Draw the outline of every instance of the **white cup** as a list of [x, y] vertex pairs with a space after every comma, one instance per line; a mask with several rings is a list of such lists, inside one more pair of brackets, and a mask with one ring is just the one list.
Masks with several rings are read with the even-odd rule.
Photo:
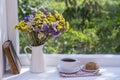
[[61, 66], [62, 70], [74, 70], [74, 69], [79, 67], [79, 63], [76, 59], [68, 58], [63, 58], [62, 60], [61, 58], [60, 64], [60, 68]]

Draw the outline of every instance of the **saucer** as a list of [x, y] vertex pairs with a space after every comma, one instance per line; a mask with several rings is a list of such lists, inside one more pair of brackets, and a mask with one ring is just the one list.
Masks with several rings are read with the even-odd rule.
[[89, 72], [95, 72], [99, 71], [99, 68], [95, 70], [89, 70], [85, 69], [85, 65], [82, 65], [81, 68], [82, 71]]
[[79, 71], [80, 69], [80, 67], [79, 66], [73, 69], [69, 70], [61, 68], [60, 64], [59, 66], [58, 64], [57, 69], [58, 71], [64, 73], [74, 73]]

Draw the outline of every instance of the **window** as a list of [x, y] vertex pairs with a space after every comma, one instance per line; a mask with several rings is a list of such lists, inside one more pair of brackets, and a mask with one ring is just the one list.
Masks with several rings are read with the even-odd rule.
[[[110, 54], [116, 54], [120, 53], [120, 22], [120, 1], [116, 0], [109, 0], [111, 1], [105, 0], [81, 0], [45, 0], [47, 1], [41, 0], [33, 0], [35, 1], [29, 0], [19, 0], [18, 6], [19, 12], [19, 20], [26, 15], [28, 15], [32, 13], [32, 11], [35, 11], [41, 7], [49, 7], [49, 8], [58, 10], [69, 22], [70, 23], [70, 27], [69, 31], [63, 34], [59, 37], [49, 41], [45, 44], [44, 48], [44, 52], [50, 54], [54, 53], [65, 54], [79, 54], [83, 53], [88, 54], [97, 54], [101, 53]], [[21, 53], [24, 53], [24, 48], [23, 50], [26, 41], [22, 38], [21, 32], [20, 35], [20, 43]]]
[[[58, 64], [59, 60], [64, 57], [66, 57], [66, 54], [73, 54], [68, 57], [79, 58], [82, 64], [88, 61], [94, 61], [98, 62], [102, 66], [115, 66], [115, 65], [119, 66], [119, 64], [115, 61], [119, 59], [119, 55], [104, 55], [106, 54], [116, 54], [120, 53], [120, 47], [119, 49], [120, 43], [120, 36], [119, 38], [120, 32], [120, 23], [119, 25], [120, 20], [119, 16], [120, 6], [119, 8], [120, 1], [116, 0], [109, 0], [111, 1], [105, 0], [93, 0], [93, 2], [92, 2], [89, 0], [87, 1], [89, 2], [85, 2], [85, 0], [71, 0], [75, 4], [73, 4], [70, 2], [63, 2], [66, 1], [70, 1], [68, 0], [45, 0], [47, 1], [41, 0], [35, 0], [34, 2], [31, 0], [28, 1], [28, 2], [24, 0], [19, 0], [18, 6], [19, 16], [19, 20], [23, 17], [27, 15], [32, 13], [32, 11], [36, 11], [39, 7], [43, 6], [44, 7], [48, 7], [52, 9], [55, 9], [62, 13], [64, 13], [63, 15], [65, 16], [68, 21], [70, 21], [71, 28], [68, 32], [53, 40], [48, 41], [45, 45], [44, 49], [44, 52], [52, 55], [46, 55], [46, 61], [47, 65], [54, 65]], [[28, 65], [29, 63], [25, 55], [20, 55], [20, 59], [21, 59], [23, 65]], [[20, 35], [20, 43], [21, 53], [24, 53], [24, 50], [23, 50], [25, 42], [23, 38], [21, 38], [21, 33]], [[83, 53], [88, 54], [86, 55], [77, 55], [75, 54], [80, 54]], [[88, 55], [90, 54], [98, 54], [100, 55]], [[58, 54], [51, 54], [53, 53], [60, 53]], [[100, 53], [104, 54], [103, 55], [99, 54]], [[69, 16], [65, 15], [68, 14]], [[64, 55], [59, 55], [62, 54]], [[110, 64], [113, 63], [115, 64]], [[77, 7], [76, 5], [77, 3]]]
[[[17, 22], [18, 21], [17, 16], [17, 1], [15, 0], [11, 0], [13, 1], [6, 1], [7, 7], [7, 20], [8, 24], [6, 25], [8, 25], [7, 29], [8, 27], [8, 33], [9, 39], [13, 41], [15, 49], [16, 47], [17, 49], [16, 51], [20, 51], [18, 49], [19, 44], [17, 41], [20, 40], [16, 37], [18, 37], [18, 32], [16, 32], [13, 28], [13, 24], [14, 26]], [[73, 54], [75, 55], [71, 55], [68, 57], [79, 58], [82, 64], [83, 63], [84, 63], [88, 61], [95, 61], [103, 65], [104, 67], [104, 65], [107, 66], [120, 66], [117, 62], [118, 58], [119, 60], [119, 55], [115, 56], [117, 55], [79, 55]], [[47, 59], [46, 60], [47, 65], [54, 65], [58, 64], [58, 63], [61, 58], [66, 57], [66, 55], [68, 56], [67, 54], [59, 55], [61, 54], [54, 55], [56, 54], [52, 54], [50, 55], [46, 55]], [[29, 63], [29, 61], [28, 61], [26, 56], [24, 55], [19, 55], [21, 61], [23, 65], [28, 65]], [[118, 44], [117, 40], [119, 41], [119, 38], [118, 36], [118, 39], [116, 39], [115, 39]], [[73, 33], [74, 33], [76, 34], [74, 30]], [[115, 64], [110, 64], [113, 63]]]

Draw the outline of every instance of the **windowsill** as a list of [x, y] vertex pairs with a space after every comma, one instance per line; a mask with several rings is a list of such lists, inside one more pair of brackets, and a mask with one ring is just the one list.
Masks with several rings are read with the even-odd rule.
[[6, 73], [3, 77], [3, 80], [89, 80], [87, 79], [92, 80], [120, 80], [120, 67], [101, 67], [100, 72], [102, 75], [98, 76], [84, 77], [80, 77], [70, 78], [66, 78], [60, 77], [58, 72], [56, 68], [57, 67], [48, 67], [46, 68], [46, 72], [38, 74], [36, 74], [29, 72], [29, 68], [27, 67], [23, 67], [20, 74], [16, 75], [12, 75], [10, 72]]
[[[20, 74], [18, 75], [14, 75], [9, 72], [8, 72], [3, 76], [3, 80], [65, 80], [63, 79], [68, 80], [88, 80], [88, 77], [84, 77], [68, 78], [63, 78], [59, 76], [58, 71], [57, 71], [55, 66], [57, 66], [58, 65], [61, 58], [68, 57], [74, 58], [79, 60], [80, 61], [80, 65], [82, 65], [86, 63], [87, 62], [92, 61], [97, 62], [100, 66], [101, 67], [100, 71], [102, 74], [101, 76], [91, 77], [89, 77], [89, 80], [120, 80], [120, 65], [119, 58], [120, 60], [120, 55], [103, 55], [105, 54], [97, 55], [78, 55], [74, 54], [72, 55], [68, 55], [52, 54], [46, 54], [45, 57], [45, 61], [48, 67], [47, 66], [46, 71], [45, 73], [35, 74], [29, 72], [29, 68], [28, 66], [24, 66], [22, 69]], [[27, 58], [25, 54], [21, 55], [19, 55], [19, 57], [23, 65], [29, 65], [29, 60], [28, 62]]]

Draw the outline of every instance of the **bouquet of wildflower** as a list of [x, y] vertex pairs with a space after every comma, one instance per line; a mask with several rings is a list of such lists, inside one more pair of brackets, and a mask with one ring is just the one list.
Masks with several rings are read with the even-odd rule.
[[58, 36], [63, 32], [68, 30], [69, 28], [69, 23], [65, 21], [65, 20], [62, 15], [57, 12], [58, 11], [47, 9], [49, 8], [41, 8], [38, 12], [31, 14], [33, 15], [28, 15], [23, 18], [16, 26], [15, 24], [15, 29], [17, 29], [24, 33], [25, 38], [27, 38], [30, 42], [32, 46], [38, 46], [43, 44], [51, 38], [54, 37]]

